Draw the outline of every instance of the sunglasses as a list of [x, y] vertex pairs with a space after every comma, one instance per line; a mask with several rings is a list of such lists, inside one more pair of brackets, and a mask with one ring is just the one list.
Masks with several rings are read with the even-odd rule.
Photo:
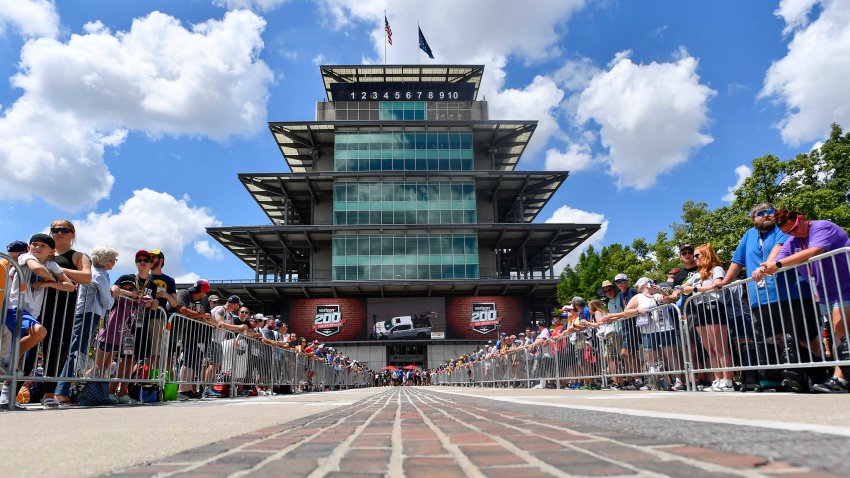
[[694, 254], [694, 258], [697, 259], [698, 259], [703, 256], [700, 254]]
[[248, 311], [239, 311], [239, 314], [248, 314]]
[[693, 251], [689, 250], [684, 250], [686, 251], [681, 251], [680, 254], [682, 256], [689, 255], [693, 255], [694, 253]]
[[797, 215], [795, 220], [793, 226], [787, 229], [786, 230], [786, 226], [790, 223], [786, 221], [780, 228], [780, 230], [784, 233], [789, 234], [794, 232], [799, 228], [800, 224], [800, 215]]
[[52, 234], [68, 234], [72, 232], [73, 231], [69, 228], [65, 227], [53, 227], [49, 229]]
[[621, 284], [626, 283], [629, 281], [627, 280], [615, 280], [616, 285], [617, 284]]
[[774, 214], [775, 210], [771, 208], [767, 208], [769, 209], [764, 209], [756, 212], [753, 217], [763, 217], [765, 216]]
[[136, 263], [149, 263], [151, 262], [150, 259], [140, 258], [135, 260]]

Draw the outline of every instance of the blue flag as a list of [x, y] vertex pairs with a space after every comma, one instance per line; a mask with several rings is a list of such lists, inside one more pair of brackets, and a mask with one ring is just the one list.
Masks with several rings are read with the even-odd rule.
[[419, 42], [419, 48], [425, 52], [429, 57], [429, 58], [434, 59], [432, 52], [420, 28], [418, 28]]

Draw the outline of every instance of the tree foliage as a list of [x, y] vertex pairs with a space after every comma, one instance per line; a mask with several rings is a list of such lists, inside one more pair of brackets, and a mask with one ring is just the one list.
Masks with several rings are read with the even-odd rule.
[[629, 245], [614, 243], [598, 249], [591, 247], [581, 254], [575, 266], [569, 266], [562, 272], [557, 290], [558, 298], [564, 304], [576, 295], [593, 298], [604, 280], [612, 280], [617, 273], [625, 273], [633, 280], [644, 275], [662, 281], [668, 269], [679, 265], [677, 250], [679, 245], [711, 243], [723, 262], [728, 263], [744, 232], [751, 227], [750, 209], [759, 203], [767, 202], [803, 213], [810, 218], [831, 220], [847, 230], [850, 226], [850, 133], [844, 133], [839, 125], [833, 123], [829, 139], [819, 148], [785, 161], [770, 154], [752, 160], [752, 173], [735, 192], [733, 203], [711, 210], [705, 202], [688, 201], [683, 204], [681, 221], [671, 225], [672, 237], [663, 231], [658, 233], [653, 243], [638, 237]]

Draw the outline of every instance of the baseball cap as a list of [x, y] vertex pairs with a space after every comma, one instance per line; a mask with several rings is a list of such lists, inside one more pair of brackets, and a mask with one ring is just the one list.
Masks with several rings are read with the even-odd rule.
[[29, 246], [25, 242], [17, 240], [18, 241], [14, 241], [7, 245], [7, 252], [13, 253], [14, 252], [27, 252]]
[[260, 313], [256, 313], [251, 319], [251, 320], [260, 321], [265, 321], [266, 319], [264, 315]]
[[197, 293], [201, 292], [204, 293], [208, 293], [210, 289], [210, 285], [208, 281], [201, 279], [198, 280], [191, 286], [187, 289], [190, 293]]
[[164, 255], [160, 249], [154, 249], [150, 251], [150, 254], [153, 258], [153, 256], [157, 256], [164, 259]]
[[40, 233], [32, 235], [28, 243], [31, 244], [34, 242], [41, 242], [47, 244], [51, 249], [55, 249], [55, 243], [54, 239], [50, 236], [46, 234]]
[[275, 324], [277, 327], [281, 327], [283, 325], [283, 321], [279, 319], [278, 318], [275, 322]]
[[642, 277], [635, 283], [635, 287], [638, 291], [639, 290], [645, 286], [648, 285], [654, 285], [654, 281], [651, 279], [646, 277]]
[[571, 303], [576, 304], [584, 305], [586, 303], [584, 298], [583, 298], [579, 296], [576, 296], [572, 298]]
[[694, 251], [694, 246], [693, 248], [692, 244], [685, 244], [679, 247], [679, 250], [680, 254], [683, 250], [687, 249], [691, 249], [689, 250]]
[[622, 273], [618, 273], [615, 277], [615, 282], [624, 281], [628, 281], [628, 277], [626, 274]]
[[219, 302], [220, 299], [219, 296], [215, 295], [210, 295], [207, 299], [211, 302]]
[[609, 287], [613, 286], [613, 283], [611, 281], [607, 280], [605, 280], [604, 282], [603, 280], [601, 287], [606, 288], [604, 287]]
[[140, 250], [135, 253], [135, 258], [137, 258], [141, 256], [144, 256], [151, 257], [151, 253], [145, 250]]
[[241, 304], [241, 302], [240, 298], [236, 295], [232, 295], [228, 297], [227, 301], [228, 303]]

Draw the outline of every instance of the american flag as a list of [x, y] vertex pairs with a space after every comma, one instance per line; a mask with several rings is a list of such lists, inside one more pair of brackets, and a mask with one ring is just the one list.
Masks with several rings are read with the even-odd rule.
[[392, 45], [392, 31], [387, 19], [385, 15], [385, 30], [387, 34], [387, 37], [389, 45]]

